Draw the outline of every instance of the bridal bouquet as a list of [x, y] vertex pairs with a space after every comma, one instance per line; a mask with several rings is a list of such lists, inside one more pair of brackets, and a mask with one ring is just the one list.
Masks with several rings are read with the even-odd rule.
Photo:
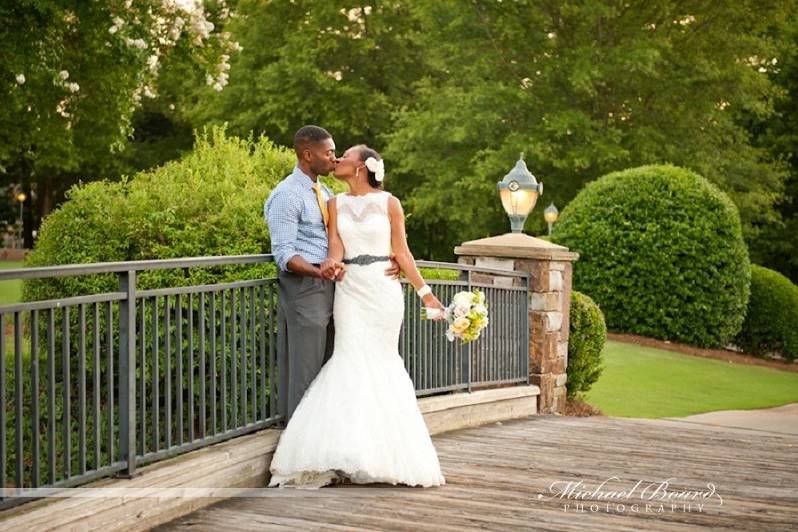
[[479, 338], [481, 331], [489, 324], [487, 305], [484, 294], [476, 288], [473, 292], [463, 291], [456, 294], [451, 303], [444, 311], [445, 318], [449, 325], [445, 335], [450, 342], [457, 338], [467, 344]]

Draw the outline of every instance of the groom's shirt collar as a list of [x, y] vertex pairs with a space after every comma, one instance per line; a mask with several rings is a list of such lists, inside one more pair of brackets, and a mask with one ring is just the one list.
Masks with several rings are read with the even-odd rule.
[[314, 182], [311, 177], [304, 173], [298, 165], [294, 167], [291, 177], [304, 189], [307, 190], [312, 190], [313, 186], [319, 181]]
[[294, 182], [294, 183], [306, 191], [312, 191], [316, 183], [319, 183], [323, 195], [328, 200], [334, 196], [333, 192], [317, 177], [317, 181], [314, 182], [308, 175], [304, 173], [298, 165], [294, 167], [290, 177]]

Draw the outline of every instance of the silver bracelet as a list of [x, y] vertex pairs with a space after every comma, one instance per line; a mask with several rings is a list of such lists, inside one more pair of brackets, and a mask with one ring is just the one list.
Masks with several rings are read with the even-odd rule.
[[430, 287], [426, 284], [424, 284], [417, 292], [418, 297], [422, 298], [426, 295], [431, 293], [432, 291]]

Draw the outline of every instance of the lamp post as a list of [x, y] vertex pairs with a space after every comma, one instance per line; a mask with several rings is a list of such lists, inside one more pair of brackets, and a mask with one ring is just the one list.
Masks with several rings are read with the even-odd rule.
[[524, 223], [528, 215], [534, 207], [538, 198], [543, 192], [543, 184], [537, 182], [536, 178], [530, 173], [523, 159], [523, 152], [514, 168], [497, 184], [502, 204], [511, 222], [511, 229], [514, 234], [523, 232]]
[[544, 211], [544, 217], [548, 225], [548, 235], [551, 236], [552, 228], [553, 223], [556, 222], [559, 213], [557, 209], [552, 202]]
[[19, 202], [20, 210], [19, 218], [20, 220], [20, 225], [19, 236], [20, 248], [25, 246], [21, 244], [23, 237], [24, 222], [23, 213], [23, 206], [25, 201], [27, 197], [23, 191], [17, 194], [15, 199]]

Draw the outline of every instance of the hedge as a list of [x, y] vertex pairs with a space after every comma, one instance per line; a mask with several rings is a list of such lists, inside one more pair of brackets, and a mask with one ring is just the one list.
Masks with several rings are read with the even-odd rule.
[[572, 291], [570, 300], [567, 381], [567, 394], [569, 398], [575, 397], [589, 390], [598, 379], [603, 371], [602, 351], [606, 340], [607, 331], [602, 311], [596, 303], [588, 296], [577, 291]]
[[773, 270], [757, 265], [752, 265], [751, 295], [742, 329], [733, 342], [747, 353], [762, 356], [776, 354], [790, 360], [798, 359], [798, 287], [782, 274]]
[[669, 165], [652, 165], [611, 173], [587, 185], [565, 208], [553, 229], [552, 240], [581, 254], [574, 267], [573, 287], [593, 298], [603, 311], [608, 329], [707, 347], [724, 347], [741, 329], [750, 292], [750, 262], [742, 234], [739, 213], [729, 197], [704, 178], [688, 170]]

